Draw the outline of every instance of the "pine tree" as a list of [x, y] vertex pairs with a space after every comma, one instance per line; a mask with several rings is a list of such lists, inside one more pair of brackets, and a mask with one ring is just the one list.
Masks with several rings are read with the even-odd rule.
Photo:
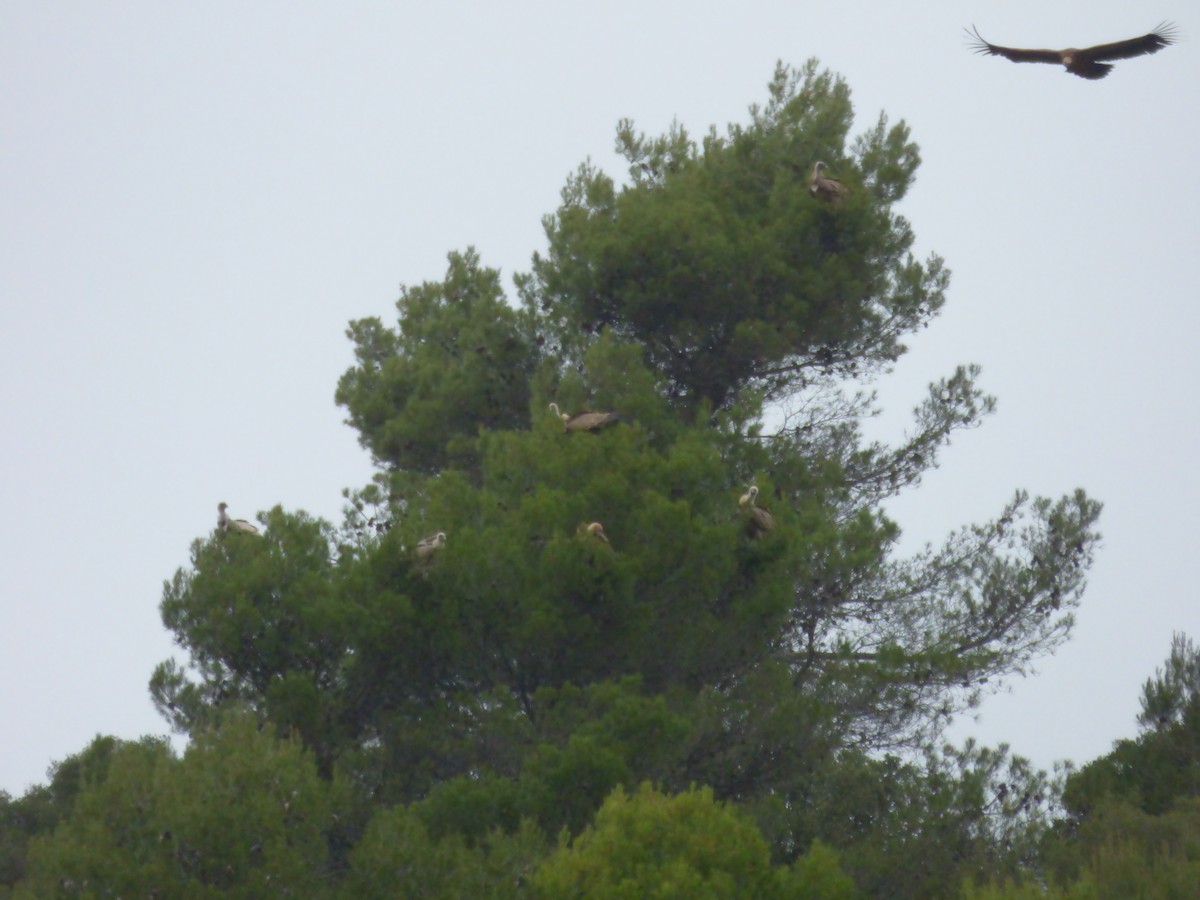
[[[813, 774], [841, 754], [921, 747], [956, 713], [1066, 640], [1096, 543], [1099, 506], [1080, 490], [1056, 500], [1015, 495], [992, 522], [961, 528], [939, 545], [903, 559], [882, 502], [918, 484], [957, 431], [975, 426], [994, 408], [968, 365], [930, 386], [907, 438], [895, 448], [865, 440], [859, 423], [874, 410], [869, 386], [942, 307], [949, 276], [940, 259], [915, 260], [911, 227], [893, 208], [911, 187], [920, 157], [905, 124], [878, 123], [851, 140], [852, 109], [846, 84], [810, 63], [799, 71], [777, 68], [765, 107], [751, 107], [750, 122], [694, 140], [681, 127], [651, 139], [621, 122], [616, 143], [630, 166], [624, 184], [586, 164], [567, 182], [559, 209], [545, 220], [548, 248], [517, 281], [516, 310], [474, 250], [450, 255], [445, 279], [403, 290], [394, 329], [368, 318], [349, 326], [357, 357], [336, 395], [379, 467], [375, 483], [351, 492], [340, 529], [275, 508], [260, 538], [217, 532], [193, 545], [191, 566], [166, 585], [161, 613], [191, 660], [161, 664], [151, 685], [157, 704], [179, 729], [195, 733], [240, 708], [304, 738], [326, 778], [341, 769], [373, 802], [416, 803], [436, 835], [516, 828], [523, 818], [578, 833], [613, 789], [649, 779], [672, 791], [707, 784], [721, 800], [776, 801], [796, 816]], [[807, 176], [818, 159], [849, 188], [843, 202], [826, 202], [808, 191]], [[620, 420], [595, 433], [567, 428], [559, 412], [614, 411]], [[440, 533], [446, 540], [417, 552], [418, 541]]]
[[337, 829], [337, 810], [347, 793], [319, 778], [312, 760], [296, 742], [278, 741], [247, 716], [229, 717], [223, 729], [198, 732], [181, 760], [162, 739], [112, 744], [103, 765], [79, 789], [70, 812], [52, 833], [33, 838], [29, 851], [28, 875], [18, 887], [17, 896], [114, 896], [259, 897], [289, 894], [324, 897], [329, 880], [330, 837]]
[[1170, 898], [1193, 896], [1200, 879], [1200, 679], [1200, 652], [1184, 635], [1176, 634], [1167, 661], [1143, 687], [1142, 709], [1137, 718], [1143, 732], [1135, 739], [1118, 740], [1111, 752], [1068, 774], [1061, 796], [1065, 814], [1046, 835], [1024, 883], [998, 888], [995, 877], [989, 891], [970, 895], [982, 897], [1023, 897], [1042, 890], [1047, 879], [1062, 889], [1044, 896], [1119, 898], [1129, 897]]

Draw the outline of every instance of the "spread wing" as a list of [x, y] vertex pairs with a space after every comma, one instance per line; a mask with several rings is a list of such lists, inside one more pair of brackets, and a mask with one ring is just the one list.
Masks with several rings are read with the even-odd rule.
[[992, 44], [984, 40], [973, 25], [971, 30], [966, 31], [972, 41], [971, 45], [975, 52], [984, 55], [998, 55], [1015, 62], [1062, 63], [1061, 52], [1055, 50], [1010, 48]]
[[1090, 47], [1079, 52], [1093, 60], [1102, 61], [1126, 59], [1153, 53], [1174, 43], [1178, 37], [1174, 24], [1163, 22], [1154, 31], [1141, 37]]

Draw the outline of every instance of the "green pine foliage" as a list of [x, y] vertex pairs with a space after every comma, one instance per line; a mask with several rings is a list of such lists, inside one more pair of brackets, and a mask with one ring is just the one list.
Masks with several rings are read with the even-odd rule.
[[400, 319], [397, 331], [388, 331], [377, 317], [353, 321], [347, 333], [355, 345], [358, 364], [344, 375], [337, 388], [336, 401], [350, 410], [349, 423], [359, 431], [361, 442], [379, 462], [432, 476], [449, 466], [470, 470], [477, 463], [476, 437], [479, 426], [491, 429], [519, 428], [528, 425], [529, 380], [537, 355], [521, 327], [520, 318], [506, 302], [497, 271], [481, 268], [476, 252], [452, 253], [445, 282], [404, 289], [398, 304]]
[[164, 742], [151, 740], [116, 746], [102, 775], [82, 786], [70, 812], [50, 834], [34, 838], [29, 850], [28, 876], [15, 892], [17, 897], [100, 896], [259, 897], [289, 893], [310, 897], [324, 896], [331, 875], [330, 840], [336, 830], [339, 787], [321, 780], [311, 757], [298, 743], [273, 739], [248, 716], [230, 717], [221, 729], [197, 733], [181, 759]]
[[[585, 164], [567, 184], [559, 211], [547, 221], [548, 253], [535, 256], [532, 277], [522, 285], [527, 308], [544, 311], [545, 332], [571, 358], [605, 327], [642, 346], [648, 365], [662, 377], [665, 393], [683, 407], [728, 408], [746, 386], [757, 385], [771, 398], [786, 396], [821, 370], [852, 374], [874, 369], [902, 353], [900, 337], [927, 322], [942, 305], [947, 276], [936, 256], [923, 265], [911, 258], [912, 230], [890, 207], [910, 186], [920, 158], [904, 124], [888, 128], [885, 119], [846, 148], [853, 113], [846, 83], [810, 63], [800, 71], [777, 67], [766, 106], [752, 108], [750, 124], [731, 126], [724, 136], [712, 129], [698, 145], [682, 127], [654, 140], [634, 131], [632, 123], [620, 123], [617, 146], [629, 162], [630, 184], [619, 190], [611, 178]], [[816, 160], [827, 161], [851, 189], [850, 199], [838, 209], [813, 201], [805, 181]]]
[[121, 745], [113, 737], [97, 736], [84, 750], [52, 766], [48, 784], [34, 787], [15, 800], [6, 793], [0, 791], [0, 896], [4, 896], [6, 889], [18, 883], [26, 874], [28, 848], [34, 838], [51, 834], [59, 823], [71, 815], [76, 799], [84, 787], [104, 781], [114, 751]]
[[355, 848], [338, 896], [351, 900], [365, 900], [407, 897], [451, 900], [474, 897], [502, 900], [531, 896], [526, 889], [526, 878], [546, 852], [546, 840], [539, 830], [528, 824], [510, 835], [498, 830], [471, 842], [456, 834], [435, 839], [417, 814], [397, 806], [375, 815]]
[[662, 794], [644, 783], [633, 795], [619, 789], [609, 796], [595, 816], [595, 822], [572, 841], [564, 835], [556, 852], [543, 862], [532, 877], [537, 896], [551, 900], [577, 898], [593, 900], [675, 900], [767, 900], [771, 898], [821, 897], [830, 900], [857, 897], [853, 882], [839, 869], [835, 853], [819, 844], [791, 870], [771, 864], [768, 845], [754, 824], [729, 806], [715, 801], [710, 788], [690, 789], [675, 795]]
[[[1066, 640], [1097, 541], [1098, 504], [1078, 490], [1059, 499], [1015, 497], [989, 522], [967, 526], [907, 558], [881, 504], [918, 483], [959, 431], [977, 426], [994, 406], [967, 365], [931, 385], [896, 447], [866, 440], [859, 425], [875, 411], [870, 385], [944, 305], [948, 273], [939, 258], [915, 259], [911, 226], [894, 208], [912, 185], [920, 157], [906, 126], [885, 119], [853, 138], [849, 87], [811, 62], [797, 71], [780, 65], [749, 121], [694, 141], [682, 127], [652, 138], [621, 122], [616, 141], [629, 166], [621, 181], [586, 164], [567, 181], [559, 208], [545, 219], [547, 245], [509, 297], [475, 250], [451, 254], [444, 279], [402, 289], [394, 327], [372, 317], [350, 324], [355, 357], [335, 396], [379, 467], [372, 484], [346, 492], [345, 520], [337, 526], [277, 507], [261, 516], [261, 535], [216, 531], [193, 542], [190, 564], [166, 583], [160, 612], [186, 657], [162, 662], [150, 680], [154, 703], [192, 746], [181, 760], [160, 744], [120, 748], [105, 771], [35, 825], [0, 806], [30, 852], [4, 859], [7, 877], [37, 893], [84, 879], [122, 893], [273, 895], [281, 884], [304, 896], [955, 896], [964, 880], [1020, 872], [1048, 800], [1045, 778], [1002, 749], [933, 750], [947, 720]], [[840, 203], [809, 193], [807, 177], [818, 159], [850, 190]], [[549, 404], [568, 414], [615, 411], [620, 420], [594, 432], [568, 427]]]
[[1026, 897], [1049, 885], [1047, 897], [1092, 898], [1185, 898], [1194, 896], [1200, 880], [1200, 714], [1200, 651], [1183, 635], [1175, 635], [1166, 665], [1145, 683], [1139, 722], [1143, 730], [1137, 739], [1118, 741], [1112, 752], [1069, 774], [1061, 795], [1065, 813], [1045, 835], [1024, 876], [1002, 884], [998, 878], [977, 879], [983, 887], [969, 889], [967, 896], [982, 898]]
[[[395, 330], [372, 318], [351, 326], [357, 361], [341, 380], [337, 397], [381, 467], [375, 483], [350, 495], [346, 521], [336, 535], [301, 516], [272, 511], [263, 538], [221, 533], [195, 545], [193, 571], [179, 573], [164, 596], [163, 617], [192, 655], [189, 667], [168, 661], [155, 676], [155, 698], [184, 730], [236, 703], [303, 736], [326, 775], [339, 766], [372, 798], [422, 807], [436, 831], [455, 821], [468, 838], [527, 819], [577, 834], [612, 789], [651, 779], [674, 790], [705, 783], [721, 797], [752, 803], [780, 797], [794, 811], [811, 775], [840, 751], [921, 746], [956, 711], [976, 702], [981, 685], [1021, 670], [1066, 638], [1094, 545], [1097, 505], [1080, 492], [1057, 501], [1016, 498], [992, 523], [966, 528], [913, 559], [893, 556], [898, 531], [879, 503], [919, 480], [958, 429], [973, 427], [993, 408], [966, 367], [931, 387], [900, 447], [864, 442], [857, 424], [872, 408], [860, 385], [903, 352], [903, 338], [939, 311], [948, 277], [939, 259], [914, 260], [910, 225], [892, 207], [911, 185], [919, 157], [904, 125], [878, 124], [851, 142], [849, 89], [811, 63], [800, 71], [780, 67], [750, 121], [695, 143], [681, 128], [652, 140], [622, 122], [617, 141], [631, 168], [627, 184], [586, 167], [568, 181], [559, 210], [545, 219], [549, 248], [518, 281], [521, 310], [506, 305], [498, 277], [473, 251], [451, 255], [445, 279], [402, 291]], [[844, 205], [825, 204], [807, 192], [806, 175], [819, 157], [852, 188]], [[622, 421], [597, 433], [567, 430], [548, 405], [618, 412]], [[775, 527], [757, 534], [738, 498], [752, 482]], [[442, 532], [447, 545], [427, 557], [415, 553], [417, 541]], [[634, 712], [634, 726], [611, 728], [617, 716]], [[658, 746], [637, 731], [671, 736]], [[472, 825], [454, 807], [479, 810]], [[601, 522], [606, 541], [585, 530]]]

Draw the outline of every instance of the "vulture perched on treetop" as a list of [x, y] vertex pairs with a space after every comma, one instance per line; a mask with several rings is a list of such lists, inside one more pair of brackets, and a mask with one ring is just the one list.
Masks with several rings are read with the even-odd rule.
[[1106, 61], [1126, 59], [1153, 53], [1175, 42], [1176, 34], [1174, 26], [1164, 21], [1152, 32], [1141, 37], [1083, 48], [1069, 48], [1061, 50], [1009, 48], [988, 43], [973, 26], [967, 33], [973, 40], [973, 46], [978, 54], [1002, 56], [1014, 62], [1062, 63], [1068, 72], [1083, 78], [1094, 80], [1104, 78], [1113, 67]]
[[577, 534], [581, 537], [593, 537], [607, 544], [609, 543], [608, 539], [604, 533], [602, 524], [599, 522], [593, 522], [586, 525], [582, 523], [577, 527]]
[[738, 506], [748, 509], [749, 515], [747, 522], [747, 530], [751, 537], [758, 538], [772, 531], [774, 526], [773, 518], [767, 510], [757, 506], [756, 502], [759, 491], [757, 486], [752, 485], [748, 488], [748, 492], [740, 497]]
[[417, 557], [423, 560], [428, 559], [437, 551], [443, 548], [446, 544], [446, 534], [443, 532], [439, 532], [434, 535], [420, 540], [416, 545], [415, 550]]
[[221, 501], [218, 505], [218, 528], [224, 532], [231, 530], [257, 535], [259, 531], [257, 527], [248, 521], [243, 519], [233, 519], [228, 516], [227, 511], [227, 503]]
[[571, 416], [560, 411], [558, 405], [552, 402], [548, 405], [550, 409], [564, 424], [565, 431], [596, 431], [618, 422], [620, 418], [617, 413], [609, 412], [584, 412]]
[[809, 177], [809, 190], [813, 196], [825, 201], [839, 204], [844, 196], [848, 193], [848, 189], [840, 182], [835, 179], [827, 177], [822, 174], [828, 166], [822, 161], [816, 161]]

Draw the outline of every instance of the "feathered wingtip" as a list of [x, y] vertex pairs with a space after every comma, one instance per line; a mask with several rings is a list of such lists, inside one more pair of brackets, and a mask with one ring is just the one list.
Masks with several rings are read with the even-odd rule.
[[972, 25], [970, 29], [965, 28], [963, 29], [968, 39], [968, 46], [976, 53], [982, 55], [987, 55], [991, 54], [991, 46], [979, 33], [976, 26]]
[[1168, 46], [1177, 43], [1180, 37], [1178, 29], [1174, 22], [1167, 21], [1163, 21], [1150, 33], [1157, 39], [1159, 46]]

